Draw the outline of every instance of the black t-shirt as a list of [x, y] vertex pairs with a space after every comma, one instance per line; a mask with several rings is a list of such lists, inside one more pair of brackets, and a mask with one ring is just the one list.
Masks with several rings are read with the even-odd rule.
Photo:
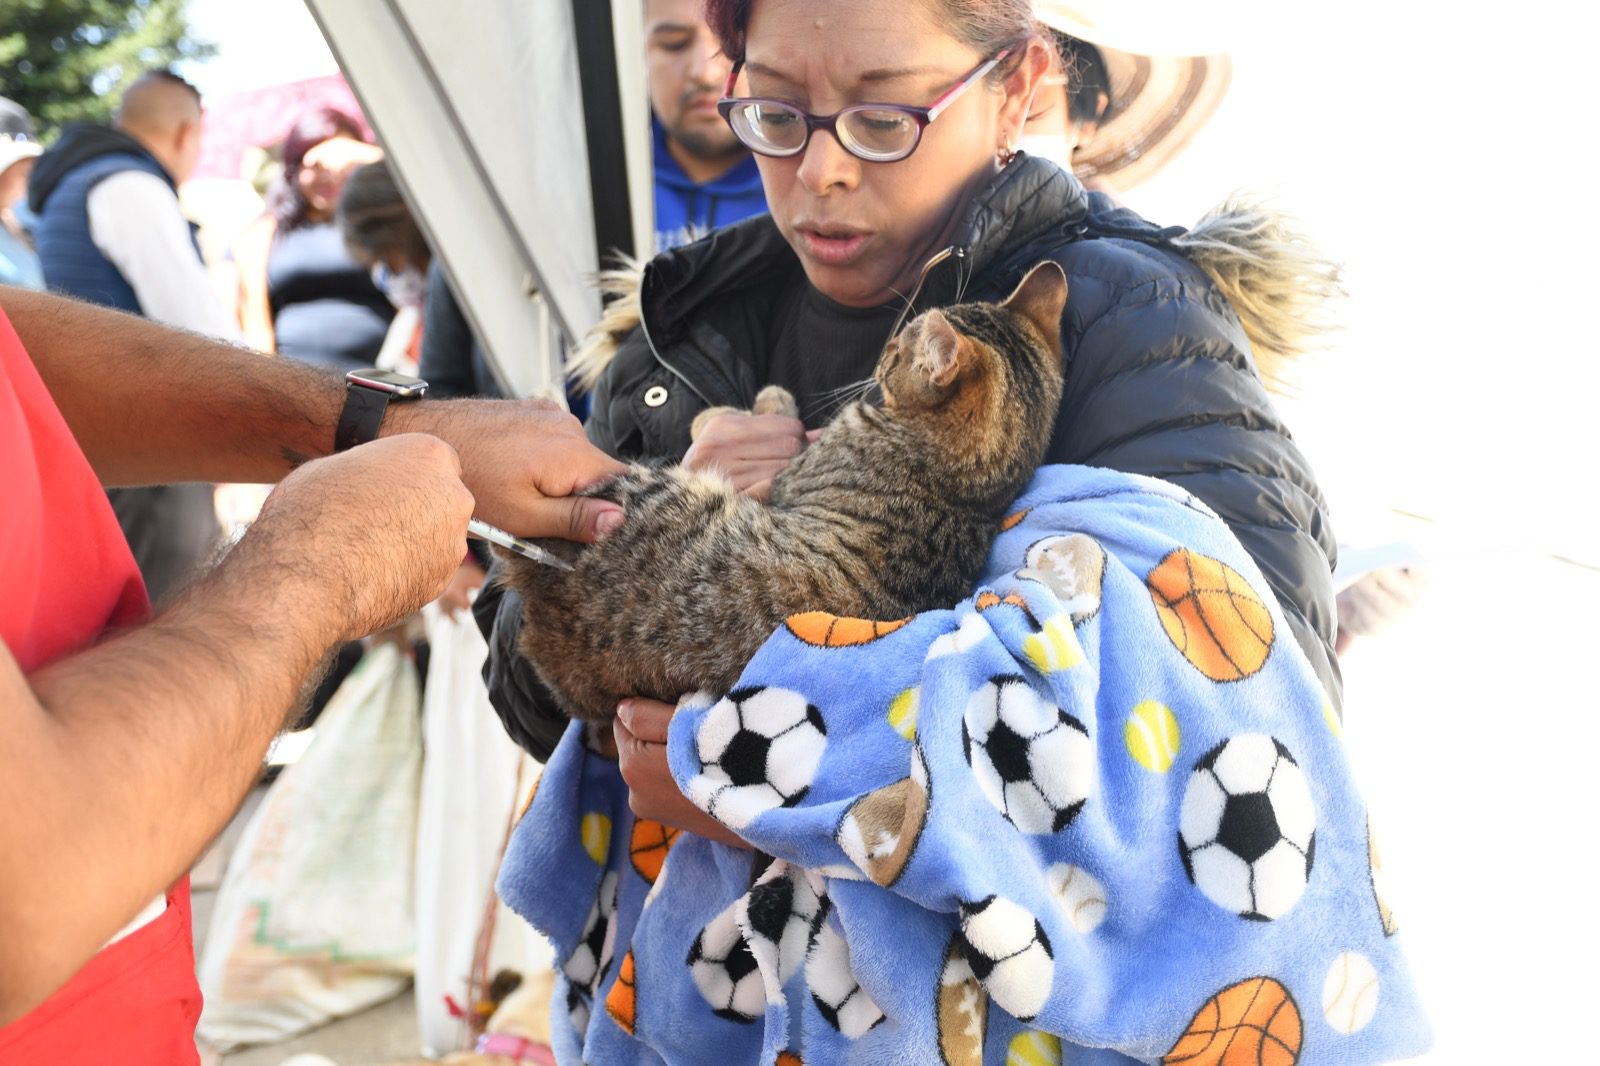
[[824, 426], [845, 403], [855, 398], [860, 391], [849, 386], [870, 380], [900, 309], [898, 304], [869, 308], [852, 308], [837, 303], [814, 289], [800, 271], [778, 297], [768, 338], [768, 358], [763, 381], [787, 388], [796, 398], [806, 428]]

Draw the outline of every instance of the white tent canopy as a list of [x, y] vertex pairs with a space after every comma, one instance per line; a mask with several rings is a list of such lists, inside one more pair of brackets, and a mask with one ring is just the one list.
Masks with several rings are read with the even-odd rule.
[[601, 310], [592, 277], [612, 251], [649, 251], [653, 232], [648, 105], [643, 76], [642, 10], [638, 0], [477, 0], [464, 4], [425, 0], [306, 0], [371, 122], [469, 320], [510, 392], [560, 398], [560, 345], [583, 335]]

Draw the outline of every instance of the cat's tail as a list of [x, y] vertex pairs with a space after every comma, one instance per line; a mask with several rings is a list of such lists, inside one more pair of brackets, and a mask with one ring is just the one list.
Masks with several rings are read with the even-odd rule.
[[1340, 264], [1331, 259], [1308, 237], [1297, 219], [1267, 204], [1258, 196], [1238, 191], [1207, 213], [1193, 228], [1173, 241], [1185, 255], [1208, 274], [1237, 313], [1250, 341], [1261, 377], [1269, 384], [1282, 389], [1286, 384], [1286, 370], [1298, 357], [1323, 345], [1336, 328], [1334, 313], [1336, 303], [1344, 296]]
[[624, 339], [638, 327], [641, 321], [640, 291], [645, 260], [625, 257], [617, 268], [603, 271], [597, 275], [597, 285], [606, 301], [600, 319], [588, 333], [568, 362], [566, 373], [569, 380], [581, 391], [587, 392], [593, 389]]

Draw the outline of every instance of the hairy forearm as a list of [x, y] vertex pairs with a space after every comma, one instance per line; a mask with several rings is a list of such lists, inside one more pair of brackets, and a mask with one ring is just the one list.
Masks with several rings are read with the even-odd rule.
[[80, 445], [104, 483], [121, 485], [189, 481], [273, 482], [301, 461], [329, 453], [345, 387], [336, 374], [156, 325], [137, 317], [53, 296], [0, 286], [0, 301]]
[[266, 749], [329, 646], [342, 636], [337, 606], [320, 603], [316, 578], [284, 564], [285, 551], [272, 551], [270, 531], [261, 543], [246, 543], [161, 618], [23, 679], [8, 655], [0, 654], [0, 693], [7, 736], [0, 775], [0, 852], [12, 860], [0, 865], [0, 1025], [26, 1011], [68, 978], [147, 902], [179, 877], [223, 827], [257, 777]]

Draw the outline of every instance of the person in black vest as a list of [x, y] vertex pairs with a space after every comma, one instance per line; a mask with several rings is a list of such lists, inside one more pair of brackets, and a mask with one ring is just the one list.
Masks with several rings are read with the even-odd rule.
[[[113, 127], [82, 125], [69, 128], [53, 148], [39, 157], [29, 183], [29, 206], [39, 220], [34, 234], [46, 285], [50, 290], [225, 340], [238, 340], [238, 330], [212, 289], [190, 224], [181, 211], [176, 189], [193, 172], [201, 145], [201, 101], [196, 89], [167, 70], [142, 75], [124, 94]], [[211, 484], [185, 484], [109, 491], [113, 505], [153, 599], [159, 601], [175, 590], [212, 554], [220, 537]]]

